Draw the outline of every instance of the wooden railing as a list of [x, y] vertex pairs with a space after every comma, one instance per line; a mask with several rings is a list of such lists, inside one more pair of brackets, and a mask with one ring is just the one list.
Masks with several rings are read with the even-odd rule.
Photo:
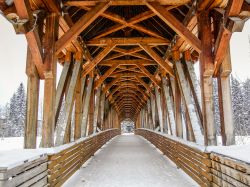
[[[45, 186], [61, 186], [76, 170], [80, 168], [83, 163], [87, 161], [90, 157], [108, 141], [112, 138], [121, 133], [119, 129], [111, 129], [89, 136], [89, 137], [80, 139], [75, 142], [61, 146], [52, 148], [35, 150], [24, 150], [27, 156], [24, 160], [17, 163], [13, 166], [9, 167], [10, 166], [2, 167], [5, 164], [0, 162], [0, 187], [11, 187], [20, 186], [24, 187], [29, 186], [38, 186], [36, 187]], [[29, 156], [29, 151], [33, 154], [32, 158], [27, 158], [31, 156]]]
[[120, 130], [116, 129], [111, 129], [113, 130], [107, 130], [103, 132], [96, 134], [98, 135], [91, 136], [81, 141], [76, 142], [71, 146], [58, 152], [59, 153], [49, 155], [48, 158], [49, 162], [48, 163], [48, 182], [50, 186], [61, 186], [74, 172], [80, 168], [83, 163], [87, 161], [90, 157], [108, 141], [112, 138], [120, 134]]
[[226, 156], [219, 154], [215, 153], [211, 153], [210, 156], [212, 164], [211, 169], [212, 176], [213, 178], [213, 182], [214, 186], [230, 186], [245, 187], [250, 186], [250, 164], [236, 159], [230, 158]]
[[238, 187], [243, 187], [250, 186], [250, 163], [243, 162], [237, 159], [230, 158], [227, 156], [212, 152], [208, 151], [205, 146], [201, 146], [191, 142], [186, 142], [178, 138], [173, 138], [167, 135], [164, 135], [150, 130], [144, 129], [136, 129], [135, 134], [142, 136], [154, 145], [160, 150], [180, 168], [184, 171], [191, 177], [201, 186], [224, 186], [229, 187], [233, 186]]
[[0, 187], [4, 187], [25, 186], [46, 186], [47, 184], [47, 179], [48, 173], [47, 169], [48, 159], [47, 155], [41, 155], [41, 157], [33, 160], [23, 162], [18, 164], [17, 166], [9, 168], [10, 167], [0, 167]]

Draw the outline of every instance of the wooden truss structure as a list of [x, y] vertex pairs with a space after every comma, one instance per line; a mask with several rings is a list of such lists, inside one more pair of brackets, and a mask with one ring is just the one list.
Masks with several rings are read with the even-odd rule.
[[[213, 78], [217, 79], [219, 87], [221, 122], [221, 127], [224, 145], [234, 144], [234, 128], [232, 118], [232, 113], [230, 89], [230, 80], [231, 66], [229, 44], [230, 38], [233, 32], [240, 31], [249, 15], [250, 5], [244, 0], [114, 0], [15, 0], [9, 4], [4, 0], [0, 0], [0, 9], [7, 19], [11, 21], [17, 33], [25, 35], [28, 43], [26, 72], [28, 77], [28, 97], [25, 148], [35, 148], [36, 138], [39, 85], [40, 80], [44, 80], [44, 111], [42, 133], [42, 147], [49, 147], [63, 144], [98, 131], [114, 127], [118, 128], [122, 120], [129, 118], [135, 122], [137, 127], [143, 127], [168, 133], [174, 136], [183, 137], [201, 144], [216, 145], [213, 105]], [[59, 126], [57, 122], [63, 101], [65, 116], [64, 123]], [[194, 71], [194, 63], [199, 60], [200, 69], [200, 86]], [[56, 85], [58, 63], [64, 67]], [[71, 135], [72, 128], [75, 132]], [[54, 133], [56, 137], [54, 142]]]

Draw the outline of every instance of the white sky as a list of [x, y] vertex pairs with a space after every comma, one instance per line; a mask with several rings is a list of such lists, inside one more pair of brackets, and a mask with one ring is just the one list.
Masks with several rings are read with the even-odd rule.
[[[11, 24], [4, 18], [0, 15], [0, 79], [0, 105], [4, 105], [10, 98], [21, 82], [23, 82], [26, 86], [27, 78], [25, 73], [26, 55], [27, 43], [24, 35], [16, 35], [14, 30]], [[246, 78], [250, 78], [250, 49], [249, 40], [248, 36], [250, 35], [250, 19], [245, 25], [243, 32], [239, 33], [234, 33], [231, 42], [231, 52], [233, 69], [233, 73], [237, 75], [241, 80], [245, 80]], [[42, 83], [40, 86], [43, 87]]]

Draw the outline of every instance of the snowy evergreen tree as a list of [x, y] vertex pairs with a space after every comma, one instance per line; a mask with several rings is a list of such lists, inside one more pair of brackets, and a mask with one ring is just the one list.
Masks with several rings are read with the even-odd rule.
[[16, 135], [19, 136], [23, 136], [24, 134], [24, 129], [26, 114], [26, 99], [25, 90], [23, 84], [24, 83], [21, 83], [18, 88], [16, 93], [16, 97], [17, 103], [16, 102], [17, 118], [17, 128]]
[[214, 107], [214, 116], [215, 120], [216, 134], [219, 135], [221, 134], [221, 129], [220, 116], [219, 103], [218, 88], [218, 84], [216, 79], [214, 79], [213, 82], [213, 91]]
[[21, 83], [18, 88], [16, 92], [13, 95], [10, 100], [9, 106], [10, 107], [5, 109], [5, 117], [7, 121], [7, 123], [6, 121], [9, 131], [9, 135], [12, 136], [23, 136], [24, 134], [24, 130], [26, 110], [26, 99], [24, 87], [22, 83]]
[[246, 135], [249, 135], [250, 133], [250, 79], [247, 79], [247, 80], [243, 82], [243, 87], [242, 85], [243, 93], [243, 119], [244, 123], [243, 124], [245, 131]]
[[232, 98], [233, 118], [235, 127], [235, 131], [236, 135], [244, 135], [244, 121], [243, 104], [243, 94], [241, 85], [239, 81], [233, 76], [231, 76], [231, 80]]
[[18, 121], [17, 108], [17, 98], [16, 93], [14, 93], [10, 100], [9, 113], [8, 120], [8, 124], [10, 125], [8, 125], [10, 129], [10, 135], [12, 136], [16, 136], [17, 126]]

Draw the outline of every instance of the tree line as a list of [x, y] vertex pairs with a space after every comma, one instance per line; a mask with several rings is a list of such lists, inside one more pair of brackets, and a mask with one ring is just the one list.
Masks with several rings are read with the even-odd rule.
[[[250, 134], [250, 80], [249, 78], [244, 81], [240, 81], [239, 79], [232, 75], [231, 76], [231, 87], [232, 101], [233, 117], [235, 128], [235, 135], [238, 136], [249, 136]], [[218, 82], [214, 81], [214, 95], [213, 93], [214, 99], [215, 123], [217, 128], [217, 135], [220, 135], [220, 120], [219, 105], [217, 83]]]
[[17, 137], [24, 136], [24, 129], [26, 114], [26, 95], [23, 83], [21, 83], [10, 99], [10, 100], [5, 106], [0, 108], [0, 117], [2, 120], [2, 124], [0, 124], [1, 136], [12, 137]]

